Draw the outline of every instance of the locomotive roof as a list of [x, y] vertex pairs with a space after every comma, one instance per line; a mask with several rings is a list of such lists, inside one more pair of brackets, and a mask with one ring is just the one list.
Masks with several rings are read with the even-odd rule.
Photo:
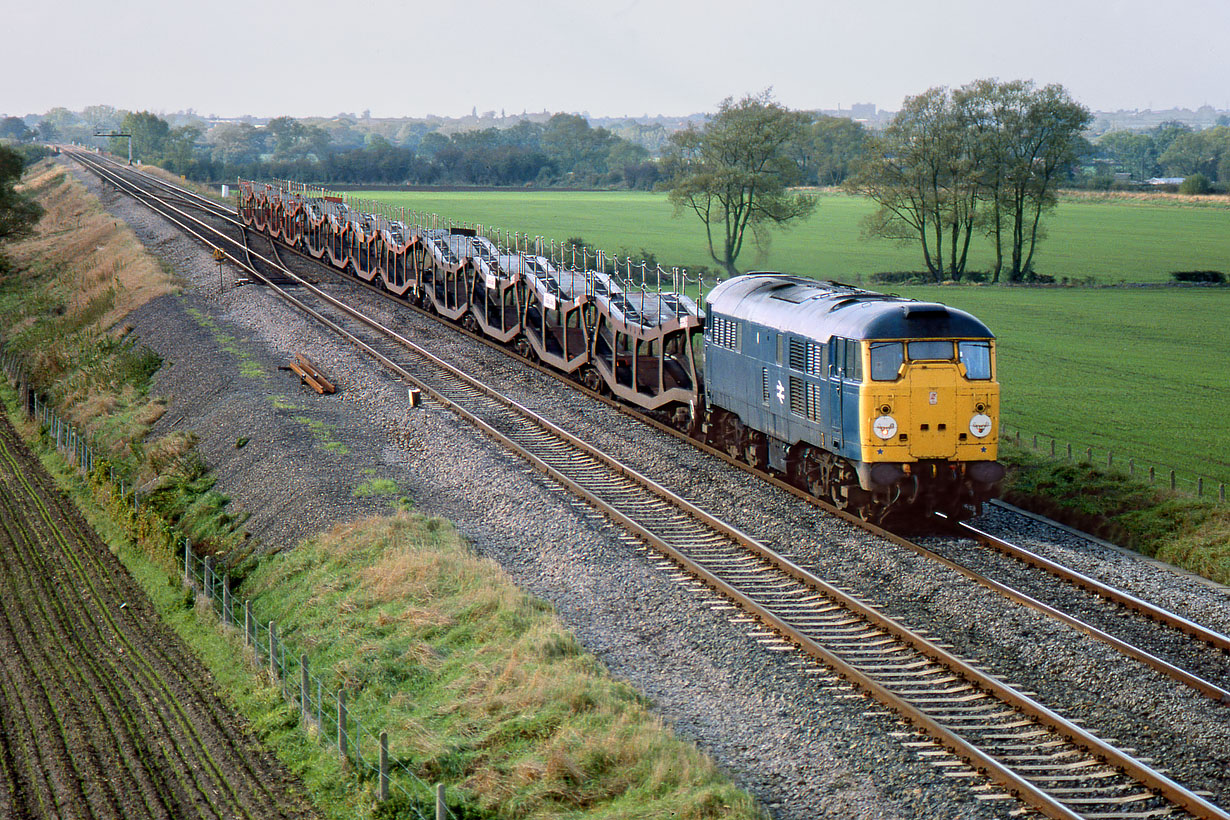
[[824, 282], [804, 277], [777, 273], [751, 273], [721, 282], [708, 294], [709, 311], [736, 318], [750, 320], [765, 326], [824, 341], [833, 336], [855, 339], [976, 338], [995, 338], [987, 326], [967, 312], [941, 304], [882, 294], [835, 282]]

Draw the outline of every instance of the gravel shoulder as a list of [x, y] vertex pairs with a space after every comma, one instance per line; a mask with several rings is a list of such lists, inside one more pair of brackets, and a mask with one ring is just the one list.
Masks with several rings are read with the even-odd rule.
[[[166, 359], [153, 388], [171, 402], [154, 435], [187, 428], [200, 435], [200, 449], [263, 549], [284, 549], [338, 521], [389, 510], [391, 498], [355, 498], [354, 487], [374, 477], [393, 480], [419, 510], [452, 519], [478, 552], [500, 562], [518, 584], [550, 602], [588, 650], [649, 697], [675, 732], [696, 742], [780, 818], [845, 817], [1007, 817], [1019, 804], [977, 800], [969, 788], [899, 741], [918, 738], [872, 702], [792, 654], [764, 651], [750, 625], [654, 568], [637, 543], [433, 402], [408, 411], [404, 388], [355, 351], [312, 325], [259, 286], [219, 289], [217, 268], [202, 249], [136, 203], [102, 191], [102, 201], [185, 279], [185, 293], [156, 300], [128, 317], [136, 335]], [[1103, 647], [1029, 612], [1008, 607], [978, 586], [822, 513], [774, 489], [435, 324], [358, 296], [399, 331], [450, 358], [463, 358], [486, 381], [513, 387], [516, 398], [788, 554], [806, 566], [915, 626], [929, 630], [1013, 682], [1036, 692], [1100, 735], [1127, 741], [1142, 755], [1165, 761], [1174, 775], [1229, 802], [1230, 712], [1182, 692], [1143, 668], [1123, 663]], [[300, 388], [294, 376], [277, 370], [298, 352], [308, 353], [339, 385], [339, 394], [325, 398]], [[1177, 592], [1174, 604], [1200, 621], [1202, 606], [1225, 615], [1225, 598], [1208, 588]], [[1140, 579], [1150, 598], [1167, 604], [1172, 578]], [[90, 189], [99, 193], [97, 180], [77, 172]]]

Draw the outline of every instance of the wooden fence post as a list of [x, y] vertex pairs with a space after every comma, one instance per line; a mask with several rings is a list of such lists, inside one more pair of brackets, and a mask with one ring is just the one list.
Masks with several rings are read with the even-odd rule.
[[382, 802], [388, 800], [389, 790], [388, 749], [388, 740], [387, 731], [381, 731], [380, 736], [379, 777], [379, 798]]
[[310, 722], [311, 708], [309, 689], [309, 674], [308, 657], [306, 653], [302, 653], [300, 658], [301, 674], [301, 712], [304, 723], [306, 724]]
[[274, 680], [278, 680], [277, 671], [276, 632], [276, 626], [275, 622], [271, 620], [268, 626], [269, 650], [269, 671]]
[[337, 724], [338, 752], [344, 762], [348, 756], [348, 746], [346, 729], [347, 725], [347, 718], [346, 695], [344, 688], [339, 688], [337, 699], [337, 711], [338, 709]]
[[1176, 482], [1176, 475], [1173, 469], [1170, 472], [1170, 486], [1171, 490], [1175, 490], [1177, 485]]
[[253, 645], [253, 636], [250, 603], [246, 598], [243, 605], [244, 611], [244, 644], [247, 648]]
[[203, 586], [206, 599], [212, 599], [211, 564], [211, 555], [206, 555], [204, 559], [204, 565]]
[[443, 783], [436, 783], [436, 809], [435, 814], [436, 820], [446, 820], [446, 811], [445, 788]]

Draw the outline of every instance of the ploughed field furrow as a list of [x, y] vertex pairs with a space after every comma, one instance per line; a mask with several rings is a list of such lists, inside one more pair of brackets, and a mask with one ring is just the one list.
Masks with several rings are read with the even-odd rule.
[[143, 593], [55, 487], [4, 420], [0, 422], [0, 718], [0, 784], [0, 817], [264, 818], [306, 815], [280, 770], [272, 767], [208, 688], [207, 674], [158, 620]]

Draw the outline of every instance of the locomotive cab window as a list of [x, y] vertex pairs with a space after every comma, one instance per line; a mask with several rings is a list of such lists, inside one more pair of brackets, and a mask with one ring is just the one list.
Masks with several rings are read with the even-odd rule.
[[964, 365], [967, 379], [974, 380], [989, 380], [991, 376], [990, 342], [968, 342], [964, 341], [958, 343], [960, 364]]
[[870, 358], [871, 380], [876, 381], [895, 381], [899, 377], [901, 368], [904, 361], [904, 350], [902, 342], [879, 342], [870, 344]]
[[908, 356], [911, 361], [926, 360], [939, 360], [952, 361], [954, 357], [954, 345], [952, 341], [944, 340], [922, 340], [908, 342]]
[[861, 347], [859, 342], [855, 340], [836, 338], [833, 345], [834, 354], [833, 363], [834, 371], [846, 380], [857, 381], [862, 381]]

